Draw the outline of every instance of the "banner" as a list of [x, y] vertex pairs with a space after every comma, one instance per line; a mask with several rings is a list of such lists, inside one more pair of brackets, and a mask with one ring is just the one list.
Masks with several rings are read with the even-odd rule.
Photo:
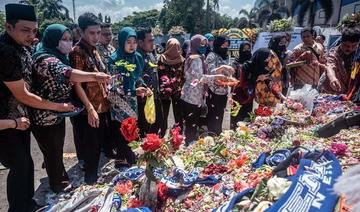
[[[275, 33], [267, 32], [261, 32], [259, 34], [252, 50], [253, 53], [260, 48], [267, 48], [270, 40], [273, 36], [281, 34], [283, 34], [286, 32], [273, 32]], [[291, 36], [291, 41], [287, 49], [290, 50], [291, 50], [295, 47], [302, 42], [301, 39], [301, 37], [300, 30], [295, 30], [292, 32], [288, 32]]]

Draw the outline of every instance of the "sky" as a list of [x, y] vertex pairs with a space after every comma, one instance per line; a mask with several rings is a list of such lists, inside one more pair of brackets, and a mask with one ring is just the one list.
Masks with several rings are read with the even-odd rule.
[[[76, 10], [76, 16], [85, 12], [92, 12], [96, 14], [101, 12], [103, 16], [107, 15], [111, 16], [113, 22], [118, 21], [129, 15], [136, 11], [142, 11], [152, 9], [161, 9], [163, 4], [163, 0], [75, 0]], [[242, 9], [250, 10], [254, 4], [254, 0], [220, 0], [220, 7], [219, 12], [222, 14], [226, 14], [234, 18], [238, 16], [238, 12]], [[4, 11], [4, 5], [8, 3], [15, 3], [19, 0], [0, 0], [0, 11]], [[62, 0], [64, 4], [70, 11], [71, 18], [73, 17], [72, 8], [72, 0]]]

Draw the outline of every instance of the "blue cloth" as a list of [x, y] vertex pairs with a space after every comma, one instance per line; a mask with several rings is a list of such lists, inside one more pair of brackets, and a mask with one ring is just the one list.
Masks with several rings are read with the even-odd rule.
[[232, 197], [229, 201], [219, 207], [212, 210], [212, 212], [228, 212], [232, 211], [232, 210], [237, 203], [245, 196], [247, 196], [253, 193], [254, 189], [246, 189]]
[[161, 179], [161, 182], [165, 183], [168, 188], [171, 189], [178, 189], [187, 188], [195, 184], [199, 177], [200, 173], [199, 169], [195, 169], [188, 173], [187, 174], [184, 170], [177, 168], [175, 168], [172, 173], [172, 176], [168, 176]]
[[266, 158], [266, 164], [270, 166], [276, 166], [283, 161], [287, 159], [286, 158], [290, 156], [291, 153], [292, 152], [287, 149], [281, 149], [274, 152], [274, 153]]
[[333, 191], [333, 186], [336, 180], [342, 174], [340, 163], [332, 153], [326, 150], [318, 162], [306, 159], [300, 159], [300, 165], [294, 178], [293, 178], [291, 187], [288, 190], [276, 203], [266, 210], [266, 212], [307, 212], [332, 212], [337, 204], [338, 196]]
[[198, 181], [197, 179], [195, 183], [198, 184], [206, 185], [211, 186], [215, 185], [220, 182], [220, 179], [217, 177], [213, 175], [209, 175], [211, 176], [207, 176], [206, 178], [202, 178], [200, 179], [199, 177]]
[[265, 152], [261, 153], [260, 155], [254, 163], [252, 163], [252, 168], [257, 169], [261, 167], [265, 164], [266, 158], [267, 156], [268, 158], [269, 154]]
[[120, 211], [123, 212], [150, 212], [152, 211], [148, 208], [146, 207], [143, 207], [139, 208], [130, 208]]
[[290, 156], [291, 152], [290, 150], [286, 149], [280, 149], [269, 155], [269, 153], [261, 153], [257, 160], [253, 163], [252, 162], [252, 167], [256, 169], [261, 167], [265, 164], [269, 165], [270, 166], [276, 166], [281, 162], [285, 160], [286, 158]]

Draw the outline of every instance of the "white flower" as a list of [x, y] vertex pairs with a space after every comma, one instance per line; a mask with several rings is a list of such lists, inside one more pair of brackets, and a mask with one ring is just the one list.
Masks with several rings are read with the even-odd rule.
[[214, 145], [215, 143], [214, 138], [211, 136], [207, 136], [205, 137], [204, 138], [205, 144], [209, 145], [210, 146]]
[[277, 199], [282, 196], [282, 195], [286, 193], [291, 184], [291, 182], [284, 178], [279, 178], [275, 176], [268, 180], [267, 185], [268, 188], [270, 193], [271, 194], [273, 195], [275, 199]]

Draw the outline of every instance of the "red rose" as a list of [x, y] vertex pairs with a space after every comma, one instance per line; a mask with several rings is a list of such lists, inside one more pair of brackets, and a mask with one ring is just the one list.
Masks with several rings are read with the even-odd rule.
[[130, 198], [127, 203], [127, 207], [130, 208], [138, 208], [142, 206], [143, 206], [142, 202], [136, 198]]
[[139, 131], [137, 126], [137, 122], [135, 118], [131, 117], [128, 118], [122, 121], [120, 129], [120, 131], [124, 137], [126, 141], [131, 142], [137, 140], [139, 136], [138, 131]]
[[258, 116], [271, 116], [272, 114], [272, 112], [270, 108], [268, 107], [263, 107], [262, 106], [258, 107], [255, 111], [255, 114]]
[[181, 128], [178, 126], [174, 128], [171, 131], [172, 136], [172, 140], [171, 141], [174, 149], [179, 149], [179, 148], [182, 143], [184, 139], [184, 138], [181, 134]]
[[153, 151], [154, 151], [160, 148], [161, 144], [161, 140], [157, 134], [147, 134], [144, 140], [143, 144], [141, 144], [142, 149], [146, 152]]
[[162, 184], [161, 182], [157, 184], [157, 189], [158, 199], [161, 201], [166, 201], [167, 197], [168, 199], [167, 191], [168, 193], [168, 189], [167, 187], [163, 182]]

